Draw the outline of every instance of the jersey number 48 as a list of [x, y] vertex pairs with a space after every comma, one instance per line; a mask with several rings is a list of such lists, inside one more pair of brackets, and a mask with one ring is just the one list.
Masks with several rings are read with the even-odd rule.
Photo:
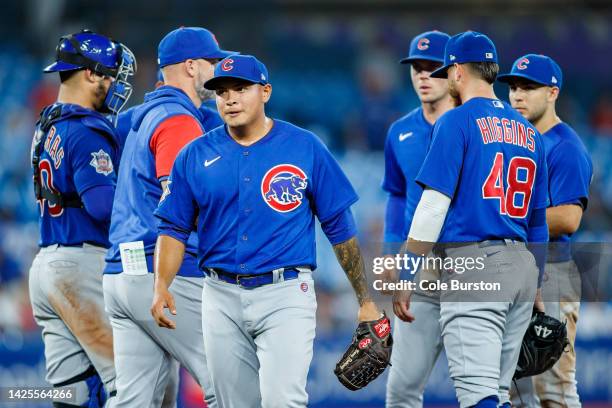
[[495, 157], [491, 170], [482, 187], [482, 197], [485, 199], [494, 199], [499, 200], [499, 210], [500, 214], [509, 216], [513, 218], [524, 218], [528, 212], [536, 171], [536, 164], [531, 158], [516, 156], [511, 159], [508, 166], [507, 173], [504, 170], [504, 153], [498, 152]]

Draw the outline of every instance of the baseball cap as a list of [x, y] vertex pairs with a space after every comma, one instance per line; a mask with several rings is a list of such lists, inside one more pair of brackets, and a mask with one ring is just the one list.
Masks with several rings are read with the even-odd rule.
[[528, 54], [517, 59], [513, 64], [511, 71], [507, 74], [499, 75], [497, 79], [501, 82], [507, 83], [511, 82], [513, 78], [524, 78], [543, 85], [550, 86], [555, 86], [561, 89], [562, 83], [562, 71], [558, 64], [551, 58], [544, 55]]
[[414, 37], [410, 44], [408, 55], [409, 56], [400, 60], [400, 64], [408, 64], [416, 60], [426, 60], [444, 63], [444, 53], [445, 47], [450, 37], [448, 34], [438, 31], [428, 31]]
[[484, 34], [473, 31], [466, 31], [450, 38], [446, 45], [444, 53], [444, 65], [440, 68], [433, 72], [430, 76], [436, 78], [447, 78], [447, 71], [453, 64], [457, 63], [461, 64], [471, 62], [498, 62], [497, 54], [495, 46], [491, 39]]
[[223, 78], [230, 78], [241, 79], [253, 83], [264, 85], [268, 84], [268, 71], [264, 64], [255, 57], [251, 55], [232, 55], [219, 62], [215, 68], [214, 77], [206, 82], [203, 87], [214, 91]]
[[202, 58], [217, 59], [222, 59], [237, 52], [221, 50], [215, 36], [210, 31], [200, 27], [180, 27], [167, 34], [160, 42], [158, 48], [158, 64], [160, 68], [190, 59], [198, 59]]

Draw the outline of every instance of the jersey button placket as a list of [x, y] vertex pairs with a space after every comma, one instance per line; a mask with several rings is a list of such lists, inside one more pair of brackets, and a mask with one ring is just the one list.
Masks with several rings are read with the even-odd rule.
[[[251, 176], [249, 175], [250, 167], [248, 150], [243, 150], [239, 162], [239, 184], [238, 188], [239, 192], [238, 207], [239, 213], [237, 229], [237, 241], [238, 243], [236, 253], [238, 261], [245, 260], [246, 245], [248, 241], [248, 236], [245, 230], [245, 218], [251, 213], [250, 206], [248, 199], [250, 195], [249, 191], [251, 187]], [[242, 263], [239, 265], [240, 269], [240, 273], [248, 273], [248, 268], [246, 264]]]

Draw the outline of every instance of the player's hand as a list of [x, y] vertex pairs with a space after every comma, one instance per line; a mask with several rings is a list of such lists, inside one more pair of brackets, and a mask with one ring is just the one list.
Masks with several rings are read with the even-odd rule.
[[[390, 268], [392, 269], [385, 269], [381, 275], [380, 276], [383, 283], [393, 283], [397, 282], [397, 272], [395, 268]], [[384, 289], [380, 291], [382, 294], [387, 295], [392, 295], [394, 291], [387, 289], [386, 285], [383, 286]], [[390, 255], [387, 256], [390, 257]]]
[[408, 290], [395, 290], [393, 297], [393, 309], [396, 316], [402, 320], [409, 323], [413, 322], [415, 320], [415, 316], [411, 312], [409, 309], [410, 307], [410, 300], [412, 291]]
[[374, 321], [380, 319], [382, 314], [374, 302], [370, 300], [363, 302], [360, 308], [358, 314], [358, 322], [370, 321]]
[[545, 313], [545, 307], [542, 296], [541, 288], [537, 288], [536, 296], [534, 304], [534, 309], [539, 312]]
[[156, 285], [152, 305], [150, 311], [158, 326], [170, 329], [175, 329], [176, 325], [174, 321], [170, 320], [165, 314], [164, 309], [168, 308], [172, 315], [176, 315], [176, 311], [174, 299], [172, 295], [167, 288], [162, 285]]

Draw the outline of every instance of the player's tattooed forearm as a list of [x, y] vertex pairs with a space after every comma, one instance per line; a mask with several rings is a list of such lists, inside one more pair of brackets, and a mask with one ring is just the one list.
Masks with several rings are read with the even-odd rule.
[[359, 305], [361, 305], [370, 298], [367, 288], [367, 281], [365, 271], [365, 267], [357, 239], [355, 236], [349, 240], [333, 246], [334, 251], [341, 266], [345, 272], [356, 294]]

